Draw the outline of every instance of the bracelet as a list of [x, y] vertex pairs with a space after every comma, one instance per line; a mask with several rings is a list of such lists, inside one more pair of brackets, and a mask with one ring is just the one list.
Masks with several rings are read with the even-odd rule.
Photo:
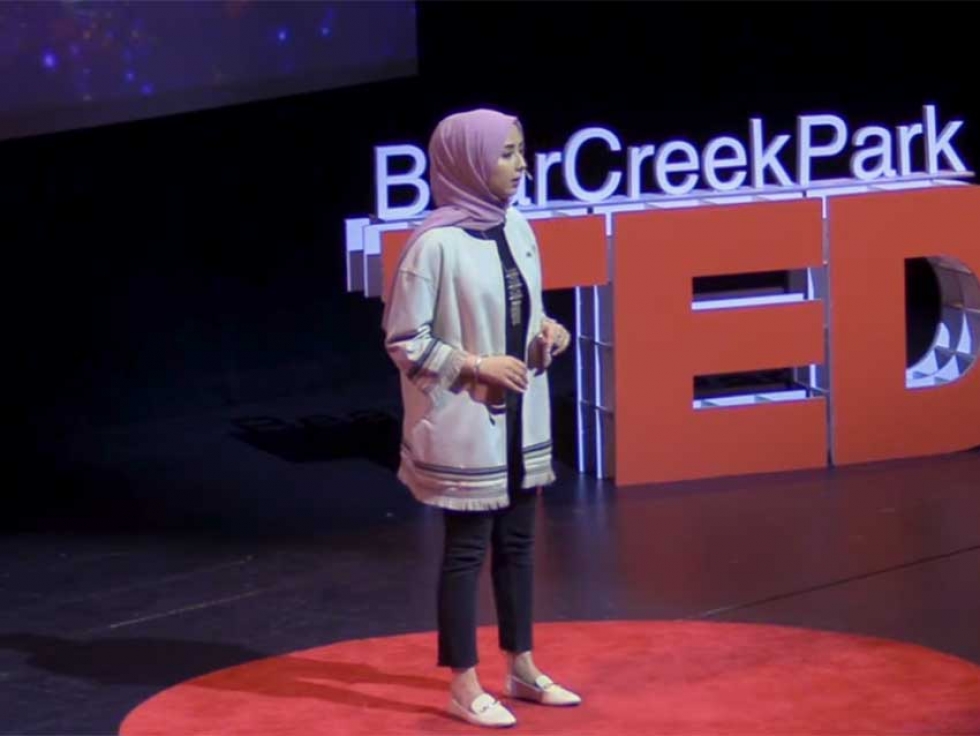
[[479, 369], [480, 365], [486, 356], [479, 356], [476, 360], [473, 367], [474, 374], [474, 378], [475, 382], [480, 383], [480, 374]]

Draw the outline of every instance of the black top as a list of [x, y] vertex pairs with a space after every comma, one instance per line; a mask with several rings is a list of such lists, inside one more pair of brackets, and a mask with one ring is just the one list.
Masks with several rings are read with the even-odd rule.
[[[495, 240], [503, 274], [506, 309], [505, 326], [506, 354], [525, 363], [527, 358], [525, 349], [530, 308], [529, 295], [526, 283], [513, 257], [502, 224], [485, 231], [466, 230], [471, 235], [482, 239]], [[506, 391], [506, 426], [507, 430], [509, 483], [512, 491], [520, 489], [523, 472], [522, 431], [522, 393]]]

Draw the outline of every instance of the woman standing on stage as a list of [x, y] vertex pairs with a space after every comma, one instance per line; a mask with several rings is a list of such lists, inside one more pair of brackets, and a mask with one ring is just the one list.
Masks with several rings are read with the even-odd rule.
[[429, 148], [432, 192], [437, 208], [419, 225], [405, 247], [387, 295], [383, 323], [386, 349], [400, 372], [404, 415], [399, 477], [418, 500], [444, 510], [444, 547], [437, 594], [438, 665], [452, 668], [449, 711], [478, 726], [509, 726], [517, 722], [512, 713], [483, 689], [475, 671], [478, 660], [476, 641], [478, 577], [489, 547], [500, 646], [508, 660], [505, 694], [548, 705], [577, 705], [582, 699], [543, 675], [532, 658], [532, 610], [534, 522], [539, 488], [553, 482], [550, 404], [547, 369], [553, 357], [568, 349], [569, 331], [544, 313], [539, 255], [534, 234], [523, 215], [510, 204], [526, 171], [522, 128], [517, 118], [482, 108], [448, 116], [434, 129]]

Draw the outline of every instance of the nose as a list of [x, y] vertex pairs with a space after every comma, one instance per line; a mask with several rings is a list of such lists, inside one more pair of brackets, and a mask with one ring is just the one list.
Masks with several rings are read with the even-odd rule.
[[524, 171], [527, 167], [527, 162], [525, 157], [523, 153], [517, 152], [517, 170], [520, 172]]

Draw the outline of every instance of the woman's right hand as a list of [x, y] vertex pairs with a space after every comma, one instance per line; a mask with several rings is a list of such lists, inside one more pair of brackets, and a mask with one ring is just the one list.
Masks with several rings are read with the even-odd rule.
[[527, 390], [529, 379], [528, 367], [521, 361], [516, 358], [504, 355], [484, 357], [479, 364], [478, 375], [481, 382], [521, 393]]

